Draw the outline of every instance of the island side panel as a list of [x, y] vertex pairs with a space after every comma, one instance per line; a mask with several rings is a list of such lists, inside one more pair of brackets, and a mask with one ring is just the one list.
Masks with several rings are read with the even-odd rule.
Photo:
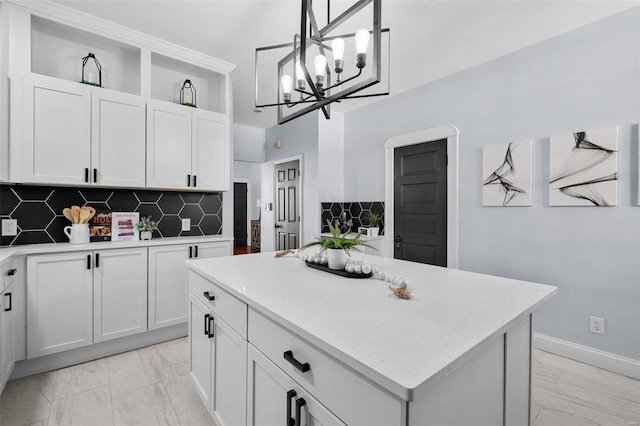
[[532, 333], [531, 329], [532, 323], [531, 314], [510, 329], [505, 335], [505, 420], [504, 425], [529, 425], [530, 421], [531, 370]]

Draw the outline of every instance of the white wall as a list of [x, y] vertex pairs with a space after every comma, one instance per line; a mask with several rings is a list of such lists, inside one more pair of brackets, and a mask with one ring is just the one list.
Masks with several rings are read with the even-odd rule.
[[252, 220], [257, 220], [259, 217], [259, 210], [256, 206], [256, 202], [261, 196], [261, 181], [262, 165], [259, 163], [253, 163], [241, 161], [234, 161], [234, 180], [238, 178], [246, 179], [250, 181], [250, 193], [251, 195], [249, 215]]
[[344, 202], [344, 187], [350, 183], [344, 181], [344, 114], [337, 112], [331, 112], [331, 120], [326, 120], [322, 114], [317, 114], [318, 120], [318, 174], [324, 178], [318, 180], [318, 191], [320, 202]]
[[265, 161], [265, 137], [266, 133], [264, 129], [255, 128], [237, 124], [233, 124], [234, 136], [233, 142], [234, 148], [234, 160], [257, 163], [261, 163]]
[[[446, 124], [459, 128], [459, 264], [462, 269], [559, 286], [559, 294], [535, 313], [534, 331], [640, 361], [640, 209], [637, 205], [638, 159], [638, 123], [640, 116], [640, 11], [639, 7], [529, 47], [455, 75], [345, 114], [345, 199], [384, 199], [384, 143], [389, 137]], [[619, 203], [617, 207], [549, 207], [548, 185], [549, 171], [549, 136], [619, 125]], [[482, 146], [533, 138], [533, 207], [482, 208]], [[589, 315], [605, 317], [607, 334], [603, 336], [589, 333]]]

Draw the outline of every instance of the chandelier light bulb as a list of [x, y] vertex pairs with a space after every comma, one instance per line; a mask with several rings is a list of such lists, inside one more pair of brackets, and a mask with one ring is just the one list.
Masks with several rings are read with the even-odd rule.
[[365, 29], [361, 29], [356, 32], [355, 38], [356, 50], [356, 65], [358, 68], [362, 68], [366, 66], [366, 53], [369, 41], [370, 36], [369, 32]]
[[315, 64], [315, 71], [316, 77], [321, 77], [324, 79], [326, 64], [327, 64], [327, 60], [325, 56], [323, 55], [317, 55], [314, 62]]
[[287, 103], [291, 102], [292, 81], [292, 77], [288, 75], [283, 75], [281, 79], [281, 84], [285, 103]]
[[305, 76], [302, 68], [299, 61], [297, 61], [296, 64], [296, 75], [297, 85], [298, 89], [304, 90], [305, 88]]
[[338, 74], [342, 73], [344, 64], [343, 58], [344, 52], [345, 44], [344, 40], [340, 38], [335, 38], [332, 43], [332, 49], [334, 58], [335, 66], [335, 72]]

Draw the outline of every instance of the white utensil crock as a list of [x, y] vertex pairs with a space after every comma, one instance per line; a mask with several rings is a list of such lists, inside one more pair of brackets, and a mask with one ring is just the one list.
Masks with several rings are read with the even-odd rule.
[[72, 244], [86, 244], [90, 242], [89, 224], [73, 224], [64, 228], [64, 232], [69, 238], [69, 242]]

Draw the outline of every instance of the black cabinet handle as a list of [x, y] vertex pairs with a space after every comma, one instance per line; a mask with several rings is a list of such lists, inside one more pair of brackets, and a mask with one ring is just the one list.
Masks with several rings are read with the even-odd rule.
[[93, 182], [96, 183], [97, 183], [97, 168], [94, 168], [93, 171]]
[[205, 335], [209, 335], [209, 328], [208, 330], [209, 323], [209, 319], [211, 316], [210, 314], [206, 314], [204, 317], [204, 333]]
[[8, 276], [12, 276], [16, 274], [17, 270], [18, 269], [10, 269], [7, 273]]
[[193, 185], [194, 189], [196, 187], [197, 177], [196, 175], [193, 175]]
[[198, 247], [196, 244], [195, 249], [195, 256], [197, 259], [198, 255]]
[[295, 367], [299, 370], [304, 373], [310, 370], [310, 364], [305, 362], [306, 363], [302, 363], [295, 359], [291, 350], [289, 350], [284, 352], [284, 358]]
[[187, 186], [190, 187], [191, 185], [191, 175], [187, 175]]
[[193, 256], [193, 247], [191, 246], [189, 246], [189, 258], [191, 259]]
[[98, 268], [99, 266], [99, 253], [96, 253], [95, 267]]
[[295, 426], [296, 422], [291, 416], [292, 400], [297, 395], [296, 391], [292, 389], [292, 390], [287, 391], [287, 400], [286, 421], [286, 426]]
[[210, 338], [214, 337], [214, 318], [212, 314], [209, 318], [209, 330], [208, 337]]
[[84, 175], [84, 180], [87, 184], [89, 181], [89, 168], [85, 168], [84, 171], [85, 172]]
[[8, 304], [9, 302], [8, 308], [5, 308], [4, 311], [11, 311], [12, 309], [12, 293], [6, 293], [5, 296], [8, 296], [9, 300]]
[[295, 421], [297, 425], [301, 425], [301, 419], [300, 421], [301, 415], [301, 407], [307, 404], [304, 398], [300, 398], [296, 400], [295, 415]]
[[215, 300], [215, 296], [210, 294], [208, 291], [203, 293], [204, 297], [210, 301], [211, 301]]
[[91, 255], [87, 255], [87, 269], [91, 269]]

